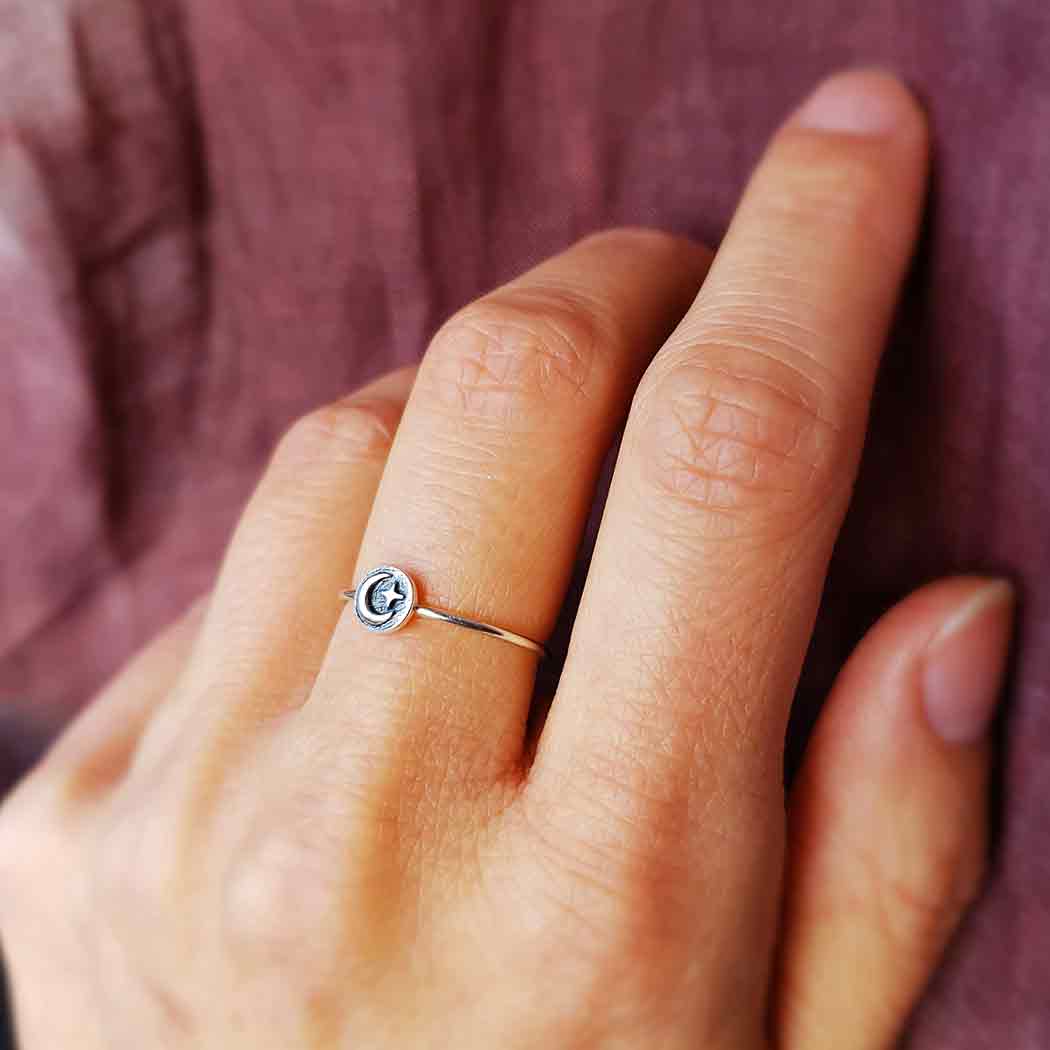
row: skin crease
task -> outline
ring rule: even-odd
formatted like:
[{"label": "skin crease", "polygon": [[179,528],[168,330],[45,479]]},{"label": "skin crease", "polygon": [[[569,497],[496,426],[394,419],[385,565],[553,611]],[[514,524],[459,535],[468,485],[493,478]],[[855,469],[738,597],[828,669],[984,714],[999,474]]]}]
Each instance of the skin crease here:
[{"label": "skin crease", "polygon": [[[829,698],[786,815],[781,780],[783,732],[834,541],[849,499],[878,360],[920,216],[928,151],[923,116],[903,87],[883,73],[859,72],[834,78],[779,131],[756,170],[718,254],[657,231],[619,230],[590,238],[463,310],[439,331],[419,368],[396,373],[299,421],[281,442],[236,531],[213,591],[109,685],[0,811],[0,921],[23,1047],[392,1048],[475,1047],[875,1050],[892,1046],[981,881],[990,717],[1010,639],[1011,590],[979,576],[937,582],[904,599],[863,641]],[[603,458],[624,418],[627,426],[565,668],[533,759],[525,732],[536,660],[526,651],[429,622],[383,638],[364,632],[335,596],[375,564],[399,564],[421,583],[422,600],[545,639],[559,611]]]}]

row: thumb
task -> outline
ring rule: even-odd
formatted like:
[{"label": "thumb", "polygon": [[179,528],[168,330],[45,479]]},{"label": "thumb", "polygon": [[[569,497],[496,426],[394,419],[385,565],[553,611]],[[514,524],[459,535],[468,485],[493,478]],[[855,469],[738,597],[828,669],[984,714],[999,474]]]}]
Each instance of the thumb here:
[{"label": "thumb", "polygon": [[1007,582],[958,577],[923,588],[896,607],[871,630],[843,670],[817,726],[790,802],[790,846],[776,1009],[779,1045],[788,1050],[873,1050],[892,1046],[965,910],[978,891],[984,865],[989,749],[986,732],[998,695],[1011,632],[1013,591]]}]

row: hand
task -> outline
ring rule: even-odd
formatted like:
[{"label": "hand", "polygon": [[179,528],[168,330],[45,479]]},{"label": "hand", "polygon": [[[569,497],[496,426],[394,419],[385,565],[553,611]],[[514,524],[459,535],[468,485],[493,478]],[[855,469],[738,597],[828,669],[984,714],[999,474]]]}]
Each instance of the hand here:
[{"label": "hand", "polygon": [[[927,144],[921,112],[895,81],[872,73],[833,79],[783,127],[760,162],[717,257],[665,234],[619,231],[591,238],[462,311],[438,333],[417,373],[399,372],[299,422],[281,443],[235,534],[213,595],[127,667],[6,804],[0,823],[0,915],[24,1050],[178,1047],[735,1048],[870,1050],[891,1046],[981,878],[989,722],[1010,630],[1010,587],[974,577],[943,581],[914,594],[875,627],[846,667],[826,707],[784,816],[781,742],[832,547],[850,496],[879,354],[921,211]],[[624,439],[558,692],[538,737],[527,730],[536,659],[525,650],[448,625],[419,621],[391,637],[366,632],[335,598],[375,564],[398,563],[419,579],[425,602],[546,639],[561,605],[601,463],[629,407]]]}]

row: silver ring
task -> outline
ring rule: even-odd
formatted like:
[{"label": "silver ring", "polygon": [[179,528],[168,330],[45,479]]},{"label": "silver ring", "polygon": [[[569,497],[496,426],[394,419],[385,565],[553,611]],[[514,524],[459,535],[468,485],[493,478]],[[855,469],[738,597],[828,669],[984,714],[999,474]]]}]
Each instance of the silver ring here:
[{"label": "silver ring", "polygon": [[409,575],[395,566],[383,565],[370,571],[356,589],[342,592],[341,599],[352,602],[357,619],[368,631],[391,634],[406,626],[415,616],[440,621],[490,636],[529,650],[543,657],[548,655],[546,647],[532,639],[497,626],[463,617],[450,612],[418,605],[416,584]]}]

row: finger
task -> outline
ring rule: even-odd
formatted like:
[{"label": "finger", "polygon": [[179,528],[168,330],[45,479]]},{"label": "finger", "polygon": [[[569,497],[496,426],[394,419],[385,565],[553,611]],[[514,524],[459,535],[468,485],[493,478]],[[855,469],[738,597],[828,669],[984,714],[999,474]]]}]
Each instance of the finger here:
[{"label": "finger", "polygon": [[817,127],[807,106],[778,134],[755,172],[697,300],[648,370],[631,411],[561,687],[540,752],[541,767],[554,763],[585,770],[579,754],[608,754],[609,736],[623,733],[613,698],[631,694],[629,714],[646,705],[638,746],[670,739],[689,757],[699,739],[749,738],[750,746],[711,754],[721,778],[738,762],[747,784],[757,772],[779,778],[779,745],[831,548],[846,507],[862,442],[872,382],[899,284],[914,241],[927,156],[923,117],[897,82],[881,75],[855,74],[833,79],[814,97],[823,118],[842,117],[852,98],[854,118],[882,122],[865,134]]},{"label": "finger", "polygon": [[871,631],[840,676],[818,724],[791,799],[787,889],[776,997],[777,1045],[789,1050],[880,1050],[894,1046],[904,1023],[979,885],[984,862],[988,747],[985,731],[999,694],[1011,627],[1012,589],[1001,581],[954,579],[925,588],[894,609]]},{"label": "finger", "polygon": [[33,781],[30,791],[45,790],[53,794],[55,803],[78,805],[96,798],[120,780],[126,771],[144,728],[152,715],[168,694],[184,667],[195,642],[204,613],[206,599],[200,599],[151,641],[85,708],[65,729],[29,779]]},{"label": "finger", "polygon": [[[426,354],[373,509],[355,579],[376,565],[398,564],[420,582],[422,602],[540,640],[547,638],[561,605],[601,465],[641,371],[693,296],[706,269],[708,254],[687,241],[648,231],[617,231],[591,237],[468,307],[442,329]],[[534,653],[448,625],[421,623],[382,639],[361,629],[351,611],[340,625],[311,706],[317,718],[313,730],[325,739],[348,717],[355,727],[339,736],[371,741],[377,731],[399,761],[413,761],[421,753],[446,766],[449,753],[483,779],[518,763],[536,663]],[[369,688],[348,708],[343,699],[366,668]]]},{"label": "finger", "polygon": [[[759,163],[697,300],[642,380],[631,411],[559,692],[542,736],[530,792],[539,800],[578,798],[591,820],[564,804],[554,807],[568,834],[616,858],[608,873],[640,862],[629,850],[611,848],[625,821],[646,829],[645,863],[661,851],[728,904],[706,919],[704,949],[726,980],[748,988],[758,1002],[765,984],[756,945],[771,944],[775,919],[775,864],[782,834],[781,762],[786,721],[830,556],[855,475],[878,358],[916,233],[926,169],[926,126],[917,105],[897,82],[881,74],[855,73],[831,79],[779,132]],[[696,922],[682,926],[700,936]]]},{"label": "finger", "polygon": [[213,735],[223,747],[236,747],[245,734],[226,731],[264,722],[303,702],[312,685],[340,611],[338,592],[352,568],[386,457],[414,379],[414,367],[388,374],[351,395],[301,418],[284,436],[240,521],[225,558],[192,661],[175,697],[149,728],[135,766],[149,771],[188,726],[199,736]]}]

